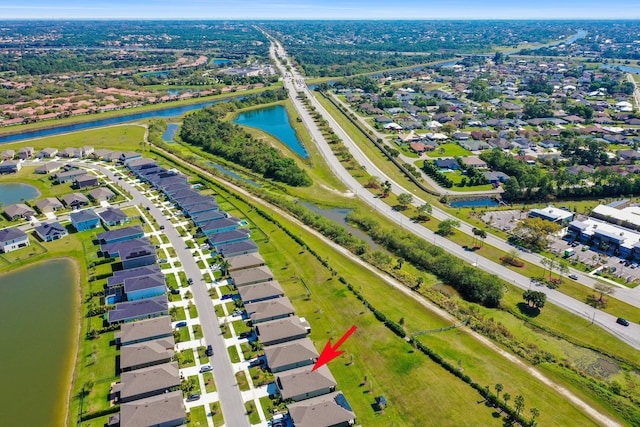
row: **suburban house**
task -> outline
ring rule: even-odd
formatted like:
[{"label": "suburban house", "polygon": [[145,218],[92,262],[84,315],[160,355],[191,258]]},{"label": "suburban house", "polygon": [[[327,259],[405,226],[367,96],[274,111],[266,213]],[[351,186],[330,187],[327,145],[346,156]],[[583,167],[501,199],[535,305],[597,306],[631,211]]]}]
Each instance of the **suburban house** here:
[{"label": "suburban house", "polygon": [[296,316],[293,316],[282,319],[280,319],[259,324],[255,326],[255,331],[258,338],[263,345],[272,345],[295,340],[305,338],[310,331],[310,326],[304,319]]},{"label": "suburban house", "polygon": [[63,204],[69,208],[78,209],[79,207],[87,205],[89,202],[88,198],[82,193],[74,192],[76,193],[67,194],[62,197]]},{"label": "suburban house", "polygon": [[484,169],[488,168],[488,166],[486,162],[478,157],[479,156],[468,156],[461,159],[464,164],[469,167],[474,167],[480,169]]},{"label": "suburban house", "polygon": [[15,150],[9,149],[5,150],[3,150],[0,154],[0,160],[10,160],[14,158],[15,156]]},{"label": "suburban house", "polygon": [[311,366],[307,366],[281,372],[276,375],[275,382],[279,393],[283,400],[287,400],[300,401],[311,398],[334,392],[338,384],[326,365],[324,365],[313,371]]},{"label": "suburban house", "polygon": [[121,404],[120,408],[119,421],[119,425],[123,427],[128,426],[149,426],[174,427],[186,425],[186,412],[183,395],[181,391],[176,391]]},{"label": "suburban house", "polygon": [[213,201],[203,202],[188,206],[182,207],[183,212],[189,217],[197,213],[214,210],[219,210],[219,205]]},{"label": "suburban house", "polygon": [[34,148],[32,147],[21,147],[17,155],[20,160],[26,160],[34,156]]},{"label": "suburban house", "polygon": [[39,166],[35,169],[35,173],[42,174],[48,174],[55,171],[59,170],[63,165],[63,164],[59,162],[51,161]]},{"label": "suburban house", "polygon": [[88,173],[85,169],[72,169],[71,170],[67,170],[54,174],[53,176],[55,180],[58,184],[61,184],[74,181],[77,178]]},{"label": "suburban house", "polygon": [[253,325],[264,322],[288,317],[294,315],[295,311],[289,299],[285,297],[280,298],[276,298],[265,301],[263,301],[245,304],[245,310]]},{"label": "suburban house", "polygon": [[510,177],[506,174],[502,172],[496,171],[484,171],[483,174],[489,183],[495,185],[506,182]]},{"label": "suburban house", "polygon": [[166,292],[166,283],[163,273],[158,273],[160,274],[149,276],[144,276],[125,279],[124,284],[124,292],[126,295],[128,301],[134,301],[164,295]]},{"label": "suburban house", "polygon": [[109,324],[147,319],[162,316],[168,315],[168,301],[166,295],[129,302],[124,302],[116,305],[114,309],[108,311],[107,319]]},{"label": "suburban house", "polygon": [[288,405],[287,409],[295,427],[315,427],[319,426],[334,427],[348,427],[355,424],[355,414],[343,394],[339,392],[335,392]]},{"label": "suburban house", "polygon": [[199,226],[200,232],[206,235],[210,235],[215,233],[219,233],[228,231],[235,230],[239,227],[239,219],[234,217],[229,218],[224,218],[207,222],[202,224]]},{"label": "suburban house", "polygon": [[174,334],[171,326],[171,319],[168,315],[155,318],[122,324],[120,331],[115,333],[115,340],[117,345],[124,346],[142,342],[171,337]]},{"label": "suburban house", "polygon": [[100,219],[98,215],[91,209],[73,212],[70,215],[71,222],[74,228],[79,232],[94,229],[100,227]]},{"label": "suburban house", "polygon": [[195,225],[199,226],[207,222],[225,218],[228,216],[225,211],[216,210],[214,211],[207,211],[196,214],[194,214],[191,218]]},{"label": "suburban house", "polygon": [[302,339],[265,347],[264,352],[268,366],[272,373],[276,373],[305,366],[312,365],[317,361],[319,354],[310,338],[304,338]]},{"label": "suburban house", "polygon": [[120,372],[127,372],[147,367],[159,365],[170,362],[174,355],[175,342],[173,337],[163,338],[129,345],[120,348]]},{"label": "suburban house", "polygon": [[52,197],[41,199],[35,202],[35,206],[41,213],[54,212],[58,210],[63,208],[63,204],[57,199]]},{"label": "suburban house", "polygon": [[99,202],[112,200],[116,195],[111,189],[104,187],[100,187],[93,189],[88,192],[89,197],[93,200]]},{"label": "suburban house", "polygon": [[208,240],[209,245],[213,247],[223,244],[233,243],[242,241],[250,239],[250,229],[236,229],[238,230],[233,230],[216,233],[209,235]]},{"label": "suburban house", "polygon": [[148,158],[144,158],[142,157],[137,159],[130,159],[127,163],[127,167],[131,170],[135,172],[140,170],[153,168],[157,168],[158,166],[155,160]]},{"label": "suburban house", "polygon": [[141,159],[142,157],[143,156],[139,153],[133,152],[124,152],[126,153],[121,153],[118,159],[119,162],[125,165],[134,160]]},{"label": "suburban house", "polygon": [[35,227],[35,232],[43,241],[48,242],[60,239],[68,235],[66,228],[62,226],[59,222],[56,221],[48,223],[44,223],[40,225]]},{"label": "suburban house", "polygon": [[151,244],[145,237],[101,245],[102,252],[108,257],[120,257],[123,269],[135,268],[153,264],[157,261],[157,256],[154,245]]},{"label": "suburban house", "polygon": [[165,393],[180,386],[181,380],[177,361],[163,364],[122,373],[120,382],[113,386],[112,392],[117,394],[117,400],[121,403],[125,403]]},{"label": "suburban house", "polygon": [[273,274],[267,265],[259,267],[249,269],[237,270],[230,273],[230,277],[236,287],[239,288],[246,285],[250,285],[262,282],[270,281],[274,279]]},{"label": "suburban house", "polygon": [[460,170],[461,169],[456,159],[450,158],[439,158],[434,161],[434,162],[436,166],[437,167],[441,169]]},{"label": "suburban house", "polygon": [[240,287],[238,290],[240,297],[245,304],[277,298],[284,296],[284,292],[278,281],[269,281],[252,285],[248,285]]},{"label": "suburban house", "polygon": [[94,187],[99,184],[98,177],[94,175],[87,173],[76,177],[73,181],[74,188],[80,189],[90,187]]},{"label": "suburban house", "polygon": [[7,228],[3,229],[0,229],[0,252],[7,253],[20,248],[25,247],[30,245],[29,239],[27,234],[21,230],[17,228]]},{"label": "suburban house", "polygon": [[21,218],[25,219],[29,219],[30,217],[35,216],[35,210],[23,203],[8,205],[4,210],[4,215],[10,220],[16,220]]},{"label": "suburban house", "polygon": [[265,261],[259,253],[254,254],[250,254],[233,257],[227,259],[229,266],[227,269],[228,272],[249,268],[253,268],[263,266],[265,265]]},{"label": "suburban house", "polygon": [[43,149],[38,153],[36,157],[39,159],[46,158],[54,158],[58,152],[58,149],[54,148],[47,148]]},{"label": "suburban house", "polygon": [[153,264],[149,265],[125,270],[119,270],[115,272],[112,276],[107,278],[107,286],[111,287],[124,284],[124,280],[129,278],[145,276],[161,273],[161,267],[157,264]]},{"label": "suburban house", "polygon": [[231,257],[249,254],[258,252],[258,247],[256,243],[251,240],[246,240],[246,241],[224,244],[215,247],[217,253],[221,254],[224,258]]},{"label": "suburban house", "polygon": [[122,225],[129,221],[128,217],[123,211],[118,208],[109,207],[98,214],[105,225],[110,226],[115,226]]},{"label": "suburban house", "polygon": [[0,174],[5,174],[16,173],[20,170],[22,166],[20,161],[14,160],[5,160],[0,163]]}]

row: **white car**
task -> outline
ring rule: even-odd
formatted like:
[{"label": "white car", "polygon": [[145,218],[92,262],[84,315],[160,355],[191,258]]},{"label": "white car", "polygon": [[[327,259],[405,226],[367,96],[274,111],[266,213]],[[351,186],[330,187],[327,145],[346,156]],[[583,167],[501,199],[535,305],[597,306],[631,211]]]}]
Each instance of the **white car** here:
[{"label": "white car", "polygon": [[578,276],[575,274],[571,274],[567,276],[569,277],[569,278],[574,280],[578,280]]},{"label": "white car", "polygon": [[208,364],[200,367],[200,371],[201,373],[205,372],[209,372],[213,370],[212,366]]}]

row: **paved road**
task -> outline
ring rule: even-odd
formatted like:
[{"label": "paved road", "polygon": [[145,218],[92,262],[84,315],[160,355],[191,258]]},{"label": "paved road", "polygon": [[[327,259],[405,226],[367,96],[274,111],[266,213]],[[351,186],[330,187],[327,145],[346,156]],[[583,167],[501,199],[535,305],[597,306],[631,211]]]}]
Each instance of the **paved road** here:
[{"label": "paved road", "polygon": [[[379,176],[383,180],[389,179],[359,149],[349,136],[315,98],[304,82],[304,80],[292,66],[289,72],[277,57],[283,58],[288,61],[286,53],[279,42],[267,35],[271,41],[270,53],[284,77],[284,84],[300,117],[316,143],[326,162],[343,183],[362,200],[394,222],[426,240],[430,241],[456,256],[523,289],[534,288],[547,294],[548,301],[590,321],[635,348],[640,350],[640,325],[633,323],[627,328],[615,323],[616,316],[597,310],[582,302],[559,292],[542,286],[533,286],[530,278],[512,271],[506,267],[468,251],[456,244],[411,221],[400,213],[396,211],[365,189],[346,171],[335,157],[313,119],[297,96],[298,91],[304,93],[310,100],[316,111],[320,113],[348,148],[354,157],[370,174]],[[640,296],[637,291],[618,289],[615,294],[620,299],[632,301],[640,307]],[[508,252],[514,247],[490,234],[485,242]],[[521,258],[527,262],[539,263],[541,257],[535,254],[523,253]],[[446,212],[434,208],[433,216],[441,220],[451,218]],[[580,282],[593,285],[594,281],[581,272],[576,272],[580,277]],[[393,191],[399,194],[409,192],[391,180],[393,187]],[[471,234],[472,225],[463,222],[460,228],[466,233]]]},{"label": "paved road", "polygon": [[210,358],[210,364],[212,365],[226,427],[249,427],[250,425],[240,390],[238,386],[232,366],[212,302],[196,261],[192,255],[191,250],[187,248],[185,242],[173,225],[152,202],[147,199],[139,190],[124,180],[119,180],[110,170],[98,165],[89,163],[84,166],[98,170],[117,185],[120,186],[132,196],[132,204],[145,206],[160,226],[164,226],[164,233],[174,248],[187,276],[193,279],[194,283],[190,287],[198,312],[206,343],[212,345],[214,349],[214,356]]}]

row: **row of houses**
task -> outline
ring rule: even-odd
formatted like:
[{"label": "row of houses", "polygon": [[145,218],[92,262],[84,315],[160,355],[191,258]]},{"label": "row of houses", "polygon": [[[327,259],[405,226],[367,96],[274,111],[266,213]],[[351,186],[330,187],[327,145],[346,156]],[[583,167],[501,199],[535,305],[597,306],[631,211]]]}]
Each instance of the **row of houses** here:
[{"label": "row of houses", "polygon": [[283,401],[289,401],[288,410],[295,427],[338,426],[352,425],[355,421],[355,415],[343,394],[336,390],[337,383],[326,365],[313,371],[313,367],[319,356],[313,343],[307,336],[311,330],[306,320],[295,315],[295,311],[291,302],[285,295],[279,283],[275,280],[271,271],[258,253],[228,258],[230,279],[237,289],[244,306],[244,310],[254,329],[256,337],[263,346],[265,367],[275,374],[275,387]]},{"label": "row of houses", "polygon": [[319,356],[312,342],[307,336],[310,331],[310,325],[302,318],[297,317],[291,303],[258,252],[258,247],[250,238],[250,230],[241,228],[241,221],[221,210],[213,197],[200,194],[189,185],[186,177],[158,166],[153,160],[143,158],[130,161],[127,166],[139,178],[159,190],[197,226],[199,235],[207,237],[208,244],[230,264],[228,270],[243,302],[247,317],[251,320],[256,336],[264,347],[267,368],[277,374],[275,384],[283,400],[294,402],[287,407],[296,427],[339,425],[352,425],[355,421],[355,416],[343,395],[335,390],[337,384],[326,365],[314,371],[312,367]]},{"label": "row of houses", "polygon": [[180,426],[186,424],[186,410],[180,386],[181,382],[178,363],[174,361],[175,345],[170,317],[166,315],[123,324],[120,331],[116,333],[115,340],[120,349],[119,366],[121,377],[119,382],[112,384],[110,398],[115,403],[120,405],[120,411],[109,418],[107,425],[111,427],[122,426]]}]

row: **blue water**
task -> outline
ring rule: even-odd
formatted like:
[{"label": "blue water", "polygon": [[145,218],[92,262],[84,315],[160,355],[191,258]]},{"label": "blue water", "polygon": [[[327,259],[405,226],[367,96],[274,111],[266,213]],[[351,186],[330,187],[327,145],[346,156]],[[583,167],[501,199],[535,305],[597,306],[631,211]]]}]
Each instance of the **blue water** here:
[{"label": "blue water", "polygon": [[215,59],[211,61],[212,64],[217,65],[226,64],[232,61],[229,59],[225,59],[219,58],[221,59]]},{"label": "blue water", "polygon": [[615,69],[616,69],[620,71],[629,73],[638,74],[640,75],[640,67],[636,67],[627,65],[605,64],[601,65],[602,68]]},{"label": "blue water", "polygon": [[499,203],[492,199],[483,199],[481,200],[463,201],[451,202],[449,205],[452,207],[458,208],[477,207],[492,207],[499,206]]},{"label": "blue water", "polygon": [[[21,141],[29,139],[45,137],[82,130],[89,129],[125,123],[145,119],[163,117],[161,118],[179,116],[221,102],[226,102],[229,100],[217,100],[215,101],[203,102],[195,104],[173,107],[141,113],[133,113],[122,116],[69,125],[65,125],[53,128],[34,131],[22,132],[18,134],[4,136],[0,137],[0,144],[4,143]],[[236,99],[242,99],[242,97],[237,97]]]},{"label": "blue water", "polygon": [[296,153],[303,158],[308,158],[308,153],[298,138],[294,130],[290,124],[286,108],[282,106],[278,105],[273,107],[262,108],[241,113],[237,117],[233,122],[236,124],[258,128],[270,134],[278,139]]},{"label": "blue water", "polygon": [[207,164],[217,169],[225,174],[230,176],[236,179],[241,180],[253,186],[257,187],[261,187],[261,184],[259,184],[252,180],[244,177],[215,163],[211,162],[207,162]]},{"label": "blue water", "polygon": [[0,204],[5,207],[15,203],[20,203],[24,200],[25,201],[36,199],[40,194],[39,190],[33,186],[21,183],[0,183]]},{"label": "blue water", "polygon": [[162,136],[162,140],[167,143],[174,143],[174,138],[179,128],[179,124],[177,124],[172,123],[167,125],[167,129],[165,131]]},{"label": "blue water", "polygon": [[169,72],[165,71],[157,71],[155,72],[149,72],[141,74],[141,76],[146,77],[152,77],[150,76],[157,77],[168,77]]}]

